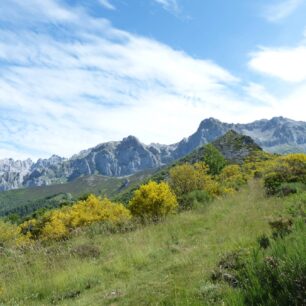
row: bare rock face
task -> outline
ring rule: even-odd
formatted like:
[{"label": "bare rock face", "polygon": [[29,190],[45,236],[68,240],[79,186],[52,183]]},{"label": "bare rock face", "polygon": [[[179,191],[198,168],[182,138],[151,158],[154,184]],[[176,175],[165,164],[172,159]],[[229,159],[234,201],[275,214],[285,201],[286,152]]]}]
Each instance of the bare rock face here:
[{"label": "bare rock face", "polygon": [[67,159],[60,157],[56,155],[52,155],[49,159],[39,159],[36,163],[32,164],[29,172],[24,178],[23,184],[25,188],[26,187],[42,186],[49,185],[57,183],[65,182],[68,171],[67,167],[65,163]]},{"label": "bare rock face", "polygon": [[0,191],[4,191],[23,187],[23,184],[24,178],[30,171],[31,167],[34,163],[29,159],[24,161],[20,161],[20,160],[15,161],[12,159],[2,159],[4,160],[0,160]]},{"label": "bare rock face", "polygon": [[276,117],[270,120],[262,120],[256,121],[252,123],[243,125],[241,124],[235,125],[235,130],[243,134],[247,135],[251,137],[260,145],[267,151],[274,153],[285,153],[306,152],[306,122],[296,121],[281,117]]},{"label": "bare rock face", "polygon": [[119,142],[111,142],[102,144],[88,151],[84,154],[76,155],[68,161],[69,169],[71,172],[69,176],[69,181],[83,174],[87,175],[96,174],[101,174],[109,176],[123,176],[131,174],[141,170],[156,168],[164,164],[162,150],[154,145],[149,146],[142,144],[135,136],[128,136],[128,137]]},{"label": "bare rock face", "polygon": [[[265,150],[273,153],[306,152],[306,122],[299,122],[281,117],[277,117],[270,120],[261,120],[246,124],[234,124],[224,123],[213,118],[206,119],[202,121],[197,131],[189,137],[184,139],[178,143],[171,145],[152,144],[148,145],[143,144],[135,136],[129,136],[120,141],[103,143],[93,148],[85,150],[67,159],[54,155],[48,159],[40,159],[35,163],[30,160],[18,161],[11,159],[0,160],[0,191],[25,187],[40,186],[71,181],[81,176],[97,174],[109,176],[124,176],[145,170],[158,168],[184,156],[203,145],[214,141],[231,130],[250,137]],[[235,133],[231,132],[231,141],[218,144],[228,159],[242,159],[247,152],[236,150],[235,145]],[[248,137],[243,139],[247,141]]]}]

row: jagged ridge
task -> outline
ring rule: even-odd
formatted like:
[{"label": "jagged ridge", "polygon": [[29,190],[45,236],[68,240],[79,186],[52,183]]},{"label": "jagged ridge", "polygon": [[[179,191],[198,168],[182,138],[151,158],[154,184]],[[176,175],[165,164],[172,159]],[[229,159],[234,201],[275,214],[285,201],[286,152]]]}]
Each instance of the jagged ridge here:
[{"label": "jagged ridge", "polygon": [[213,118],[203,120],[195,133],[176,144],[170,145],[164,145],[156,144],[146,145],[142,143],[134,136],[129,136],[121,141],[104,143],[75,155],[68,160],[55,155],[48,159],[40,159],[35,163],[30,160],[22,161],[15,161],[10,159],[0,160],[0,191],[24,187],[40,186],[71,181],[82,176],[98,174],[109,176],[123,176],[149,169],[154,169],[170,163],[186,155],[204,144],[210,143],[230,130],[252,137],[265,151],[281,153],[288,152],[306,152],[306,122],[299,122],[281,117],[277,117],[270,120],[261,120],[246,124],[236,124],[224,123]]}]

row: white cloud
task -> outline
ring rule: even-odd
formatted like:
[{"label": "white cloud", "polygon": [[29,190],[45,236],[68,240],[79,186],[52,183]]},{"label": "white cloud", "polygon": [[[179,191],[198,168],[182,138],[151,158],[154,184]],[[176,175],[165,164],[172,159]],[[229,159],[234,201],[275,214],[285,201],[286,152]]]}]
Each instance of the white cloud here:
[{"label": "white cloud", "polygon": [[274,113],[274,117],[280,115],[298,120],[302,120],[305,121],[306,117],[306,63],[306,44],[304,39],[296,47],[263,47],[258,51],[251,53],[251,57],[248,64],[251,69],[262,74],[263,81],[268,84],[271,79],[274,84],[278,84],[277,89],[279,93],[277,95],[273,95],[266,90],[262,85],[252,85],[246,89],[249,95],[257,99],[262,99],[270,104]]},{"label": "white cloud", "polygon": [[[11,23],[11,27],[0,31],[0,60],[2,64],[0,74],[0,158],[11,156],[46,157],[54,153],[64,156],[69,156],[81,150],[105,141],[118,140],[130,134],[137,136],[146,143],[154,142],[173,143],[193,133],[202,119],[213,116],[226,121],[245,122],[262,117],[273,115],[276,100],[263,86],[256,84],[246,85],[229,72],[210,60],[196,59],[157,41],[116,29],[107,20],[94,18],[80,8],[74,9],[62,6],[55,0],[28,0],[26,6],[22,0],[2,0],[0,4],[0,19]],[[293,118],[300,118],[304,113],[298,111]],[[8,12],[14,12],[14,18],[10,18]]]},{"label": "white cloud", "polygon": [[115,10],[115,6],[108,0],[99,0],[100,4],[104,7],[110,10]]},{"label": "white cloud", "polygon": [[0,2],[0,20],[10,21],[10,22],[14,23],[16,19],[21,21],[28,20],[34,23],[36,21],[43,21],[48,22],[51,20],[54,22],[68,22],[75,21],[77,15],[70,10],[58,4],[57,0],[31,0],[27,1],[19,0],[4,0]]},{"label": "white cloud", "polygon": [[153,0],[159,4],[161,4],[163,8],[174,13],[178,13],[179,11],[179,6],[177,0]]},{"label": "white cloud", "polygon": [[256,83],[251,83],[244,87],[246,94],[251,97],[255,100],[259,102],[259,103],[268,104],[273,108],[277,108],[278,104],[278,100],[271,94],[270,94],[264,86]]},{"label": "white cloud", "polygon": [[[22,24],[22,28],[15,31],[2,29],[0,37],[0,59],[6,63],[0,74],[0,91],[1,143],[10,143],[10,149],[15,148],[17,157],[25,151],[34,157],[47,156],[53,153],[68,156],[80,150],[104,141],[119,139],[129,134],[134,134],[146,142],[174,142],[194,131],[201,120],[206,117],[223,113],[226,108],[231,113],[236,113],[231,107],[241,108],[242,102],[237,101],[232,92],[228,90],[227,85],[234,86],[239,81],[228,72],[211,61],[195,59],[156,41],[117,30],[106,21],[93,18],[81,10],[76,11],[63,7],[58,7],[56,3],[48,0],[48,5],[55,8],[53,13],[45,12],[47,2],[31,1],[26,9],[23,2],[15,2],[14,8],[15,14],[14,25]],[[36,28],[40,27],[42,23],[50,23],[50,31],[32,31],[33,21]],[[9,10],[11,2],[7,0],[1,3]],[[13,122],[18,132],[9,129]],[[56,32],[53,32],[52,25],[56,21]],[[62,31],[61,36],[57,35],[59,27]],[[37,12],[42,12],[39,16],[32,18]],[[62,18],[68,15],[72,18]]]},{"label": "white cloud", "polygon": [[251,54],[251,59],[249,63],[249,66],[256,71],[266,74],[270,76],[275,77],[288,82],[301,82],[306,80],[306,46],[302,45],[294,48],[263,48],[259,51]]},{"label": "white cloud", "polygon": [[305,0],[282,0],[280,3],[278,0],[278,3],[266,6],[263,14],[266,19],[271,22],[276,22],[281,20],[289,16],[293,13],[304,3],[305,3]]}]

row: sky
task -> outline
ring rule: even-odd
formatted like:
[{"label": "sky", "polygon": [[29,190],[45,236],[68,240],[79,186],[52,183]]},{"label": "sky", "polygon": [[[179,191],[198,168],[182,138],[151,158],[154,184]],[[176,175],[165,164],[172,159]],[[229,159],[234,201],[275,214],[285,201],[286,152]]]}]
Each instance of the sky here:
[{"label": "sky", "polygon": [[0,0],[0,158],[33,159],[49,157],[53,154],[68,157],[80,151],[106,141],[119,140],[129,135],[134,135],[146,144],[157,142],[167,144],[175,143],[193,133],[203,119],[213,117],[222,121],[245,123],[264,118],[280,116],[306,121],[306,0],[87,0]]}]

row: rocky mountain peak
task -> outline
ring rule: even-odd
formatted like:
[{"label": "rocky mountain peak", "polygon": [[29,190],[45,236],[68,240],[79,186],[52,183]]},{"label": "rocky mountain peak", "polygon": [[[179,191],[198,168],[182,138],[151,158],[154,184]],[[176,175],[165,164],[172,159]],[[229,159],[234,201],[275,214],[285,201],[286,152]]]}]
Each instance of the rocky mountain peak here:
[{"label": "rocky mountain peak", "polygon": [[122,176],[149,169],[154,169],[179,159],[205,144],[213,142],[219,138],[215,145],[230,159],[241,161],[250,151],[260,149],[259,145],[266,151],[279,153],[298,152],[306,152],[306,122],[296,121],[281,117],[276,117],[269,120],[264,119],[247,124],[239,124],[225,123],[213,118],[206,119],[201,122],[196,132],[190,136],[173,145],[166,145],[154,144],[146,145],[142,143],[134,136],[129,136],[120,141],[114,141],[100,144],[93,148],[84,150],[68,159],[55,155],[47,159],[41,159],[34,163],[30,160],[18,161],[11,159],[0,160],[0,190],[5,190],[24,187],[46,185],[70,181],[80,177],[96,174],[111,176]]},{"label": "rocky mountain peak", "polygon": [[141,142],[134,136],[130,135],[129,136],[122,139],[121,144],[121,145],[132,146],[142,146]]},{"label": "rocky mountain peak", "polygon": [[212,117],[211,117],[207,119],[204,119],[200,124],[197,131],[199,132],[200,131],[204,129],[218,128],[221,125],[219,124],[223,124],[219,120]]}]

